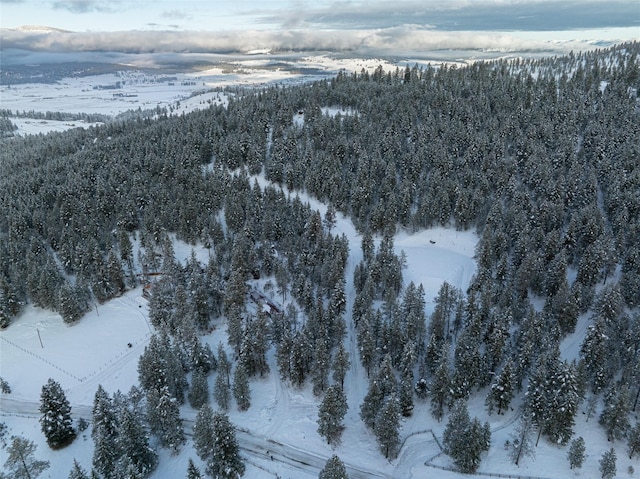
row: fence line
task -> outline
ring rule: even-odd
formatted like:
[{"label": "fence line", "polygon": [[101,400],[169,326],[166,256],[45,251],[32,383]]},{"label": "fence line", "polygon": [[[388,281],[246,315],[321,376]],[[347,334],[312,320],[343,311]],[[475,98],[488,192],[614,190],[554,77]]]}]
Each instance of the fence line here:
[{"label": "fence line", "polygon": [[79,378],[74,374],[69,372],[48,360],[17,344],[1,336],[0,335],[0,339],[1,339],[9,344],[14,347],[28,354],[60,371],[65,374],[79,382],[83,382],[85,380]]}]

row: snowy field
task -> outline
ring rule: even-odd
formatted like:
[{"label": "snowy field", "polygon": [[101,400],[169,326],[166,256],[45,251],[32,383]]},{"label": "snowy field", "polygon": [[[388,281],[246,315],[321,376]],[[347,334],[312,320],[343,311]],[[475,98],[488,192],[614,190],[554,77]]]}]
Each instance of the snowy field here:
[{"label": "snowy field", "polygon": [[[96,113],[113,117],[129,110],[167,108],[170,114],[178,115],[213,105],[225,105],[229,99],[221,90],[233,86],[251,87],[272,84],[290,84],[333,75],[342,69],[348,72],[373,71],[380,65],[387,70],[395,69],[397,65],[381,59],[336,59],[325,56],[306,57],[296,62],[284,61],[275,66],[268,55],[259,55],[194,72],[182,73],[160,73],[154,74],[149,71],[131,70],[114,73],[74,78],[65,78],[53,84],[32,83],[0,86],[0,101],[2,108],[16,112],[31,112]],[[10,119],[18,128],[17,135],[45,133],[95,125],[80,121],[61,121],[14,117]],[[313,76],[301,71],[316,71]]]}]

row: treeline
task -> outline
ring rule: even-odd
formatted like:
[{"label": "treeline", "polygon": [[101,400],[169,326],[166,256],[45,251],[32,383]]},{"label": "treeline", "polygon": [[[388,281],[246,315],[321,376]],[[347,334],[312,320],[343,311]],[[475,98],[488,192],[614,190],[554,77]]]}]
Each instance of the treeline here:
[{"label": "treeline", "polygon": [[100,122],[104,123],[110,120],[111,116],[103,114],[78,112],[74,113],[70,112],[52,111],[41,112],[32,110],[28,111],[25,110],[21,111],[18,110],[14,111],[6,109],[2,109],[0,112],[0,117],[5,118],[26,118],[44,120],[67,121],[83,121],[89,123],[96,123]]}]

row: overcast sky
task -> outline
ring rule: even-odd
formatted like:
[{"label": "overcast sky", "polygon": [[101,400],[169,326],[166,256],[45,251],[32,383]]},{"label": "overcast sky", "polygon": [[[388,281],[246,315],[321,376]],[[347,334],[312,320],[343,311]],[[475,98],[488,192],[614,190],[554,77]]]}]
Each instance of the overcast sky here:
[{"label": "overcast sky", "polygon": [[[253,48],[340,49],[398,49],[415,50],[429,48],[524,48],[534,45],[574,40],[603,41],[640,39],[640,0],[447,0],[397,1],[363,0],[359,1],[305,0],[180,0],[0,0],[0,25],[3,29],[1,49],[14,48],[73,51],[135,50],[140,51],[240,51]],[[35,25],[52,27],[76,33],[28,33],[7,31],[24,25]]]}]

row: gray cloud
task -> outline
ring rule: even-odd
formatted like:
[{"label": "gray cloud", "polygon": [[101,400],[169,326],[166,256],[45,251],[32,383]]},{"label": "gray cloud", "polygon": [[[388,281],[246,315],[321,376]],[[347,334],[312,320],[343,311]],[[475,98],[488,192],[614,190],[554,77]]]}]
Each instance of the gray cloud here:
[{"label": "gray cloud", "polygon": [[[336,2],[327,8],[315,8],[311,1],[291,3],[288,11],[272,12],[245,11],[243,15],[261,24],[284,25],[282,29],[213,32],[209,31],[176,31],[188,16],[183,9],[166,10],[161,16],[174,21],[170,24],[148,23],[146,31],[100,32],[50,32],[2,30],[2,51],[17,49],[24,51],[63,52],[177,53],[240,53],[268,48],[275,52],[305,52],[316,51],[347,52],[372,55],[410,54],[418,57],[437,50],[456,50],[559,53],[593,47],[594,43],[561,41],[525,40],[518,32],[543,32],[530,38],[544,38],[546,30],[567,31],[630,26],[637,28],[640,24],[640,11],[634,1],[609,0],[452,0],[445,2],[435,0],[386,2],[375,0],[366,3],[345,1]],[[95,11],[104,5],[94,0],[61,0],[56,3],[79,12]]]},{"label": "gray cloud", "polygon": [[286,28],[372,29],[399,26],[407,24],[428,25],[435,29],[449,31],[476,31],[487,30],[510,31],[520,30],[537,31],[566,30],[634,26],[640,25],[640,11],[637,1],[625,0],[483,0],[479,1],[459,0],[441,1],[425,0],[419,1],[373,1],[368,3],[343,1],[335,2],[329,6],[319,8],[306,4],[304,8],[290,8],[285,10],[256,13],[264,23],[281,25]]},{"label": "gray cloud", "polygon": [[114,3],[120,3],[110,1],[110,2],[95,0],[58,0],[52,3],[53,9],[67,10],[73,13],[82,14],[92,12],[115,12],[115,7]]},{"label": "gray cloud", "polygon": [[14,30],[3,30],[3,49],[15,49],[51,52],[103,52],[148,53],[173,52],[184,53],[240,53],[260,49],[271,49],[275,51],[318,51],[374,53],[419,52],[444,49],[492,50],[517,51],[526,50],[549,51],[567,51],[581,46],[573,43],[562,44],[523,40],[509,35],[484,32],[439,32],[415,26],[406,26],[373,30],[337,30],[333,31],[307,30],[221,32],[130,31],[120,32],[30,32]]},{"label": "gray cloud", "polygon": [[186,12],[181,10],[173,9],[174,10],[169,10],[162,12],[161,16],[164,18],[180,20],[184,20],[192,18],[192,16]]}]

